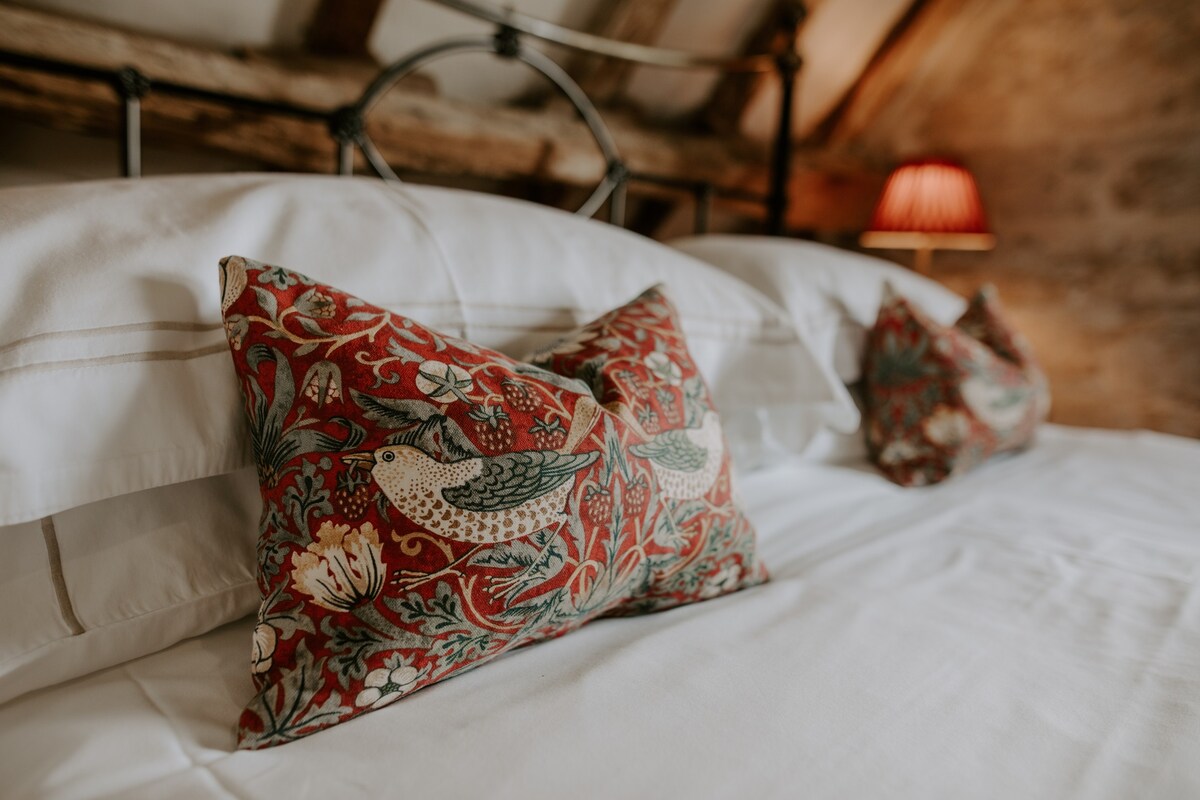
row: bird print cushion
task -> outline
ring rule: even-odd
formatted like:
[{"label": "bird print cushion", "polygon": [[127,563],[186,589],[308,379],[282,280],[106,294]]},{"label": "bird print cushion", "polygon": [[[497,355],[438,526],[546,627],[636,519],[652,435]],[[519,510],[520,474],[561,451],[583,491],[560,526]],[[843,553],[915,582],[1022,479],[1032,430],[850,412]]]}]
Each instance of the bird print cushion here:
[{"label": "bird print cushion", "polygon": [[534,365],[583,381],[597,400],[638,434],[641,442],[630,446],[630,453],[649,466],[650,475],[639,477],[638,487],[647,486],[651,476],[661,496],[668,501],[694,500],[706,496],[726,466],[725,441],[705,383],[689,358],[676,313],[657,285],[629,304],[606,315],[528,359]]},{"label": "bird print cushion", "polygon": [[749,587],[767,579],[755,550],[755,534],[732,494],[730,464],[716,411],[690,357],[670,304],[654,289],[542,355],[550,371],[434,331],[295,272],[232,256],[221,262],[222,308],[227,337],[244,397],[263,502],[257,557],[261,604],[251,649],[251,669],[258,692],[240,716],[238,746],[255,749],[285,743],[383,706],[522,645],[561,635],[595,618],[661,610]]},{"label": "bird print cushion", "polygon": [[869,457],[892,481],[905,486],[930,485],[967,471],[998,452],[1022,448],[1032,442],[1036,426],[1050,409],[1047,383],[1023,337],[1006,321],[994,289],[987,285],[978,292],[953,328],[936,324],[904,298],[889,290],[869,338],[863,367],[864,424]]}]

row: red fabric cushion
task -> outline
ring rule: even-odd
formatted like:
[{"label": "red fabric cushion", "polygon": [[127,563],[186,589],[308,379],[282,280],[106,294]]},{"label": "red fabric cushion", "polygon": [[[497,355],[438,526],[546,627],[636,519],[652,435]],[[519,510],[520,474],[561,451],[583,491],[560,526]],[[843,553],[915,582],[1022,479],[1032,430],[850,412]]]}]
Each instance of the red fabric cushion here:
[{"label": "red fabric cushion", "polygon": [[937,325],[903,297],[893,293],[883,302],[874,328],[869,334],[864,366],[864,421],[870,458],[892,481],[905,486],[929,485],[966,472],[996,453],[1025,447],[1032,441],[1037,423],[1044,419],[1050,405],[1047,384],[1022,336],[1006,321],[993,288],[985,287],[978,292],[954,327]]},{"label": "red fabric cushion", "polygon": [[558,345],[545,362],[588,381],[583,383],[439,333],[288,270],[232,256],[222,262],[223,311],[234,363],[243,387],[264,504],[258,553],[262,604],[253,644],[253,673],[259,692],[240,717],[239,747],[258,748],[284,743],[374,709],[522,645],[563,634],[599,616],[660,610],[751,586],[767,579],[755,550],[754,531],[730,494],[730,467],[716,412],[690,358],[671,305],[654,289]]}]

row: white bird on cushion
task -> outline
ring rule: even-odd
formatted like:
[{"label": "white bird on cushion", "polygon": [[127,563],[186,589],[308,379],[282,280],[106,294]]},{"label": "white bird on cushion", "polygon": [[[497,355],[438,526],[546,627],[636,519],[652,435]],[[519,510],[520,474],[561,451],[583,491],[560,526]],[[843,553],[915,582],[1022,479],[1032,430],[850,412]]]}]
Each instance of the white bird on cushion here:
[{"label": "white bird on cushion", "polygon": [[724,453],[724,441],[717,413],[709,411],[704,414],[700,427],[664,431],[646,443],[631,447],[630,452],[635,456],[649,460],[652,471],[664,497],[681,500],[698,498],[708,493],[714,484],[722,465]]},{"label": "white bird on cushion", "polygon": [[494,456],[470,457],[447,463],[440,462],[419,449],[405,444],[381,447],[373,452],[342,456],[345,461],[371,464],[371,474],[393,506],[414,522],[447,539],[482,544],[493,544],[529,535],[560,521],[577,473],[591,465],[599,456],[598,452],[573,454],[547,450],[529,450]]}]

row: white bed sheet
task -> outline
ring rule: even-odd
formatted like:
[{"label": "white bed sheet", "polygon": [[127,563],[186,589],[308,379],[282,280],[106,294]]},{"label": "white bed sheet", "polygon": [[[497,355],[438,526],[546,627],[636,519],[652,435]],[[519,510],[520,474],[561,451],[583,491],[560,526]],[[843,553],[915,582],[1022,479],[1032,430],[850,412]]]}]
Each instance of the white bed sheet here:
[{"label": "white bed sheet", "polygon": [[525,649],[371,714],[288,745],[260,752],[232,752],[234,720],[252,691],[246,663],[252,622],[242,621],[145,658],[0,706],[0,788],[11,797],[487,797],[1123,798],[1200,797],[1200,443],[1161,435],[1048,428],[1033,450],[989,464],[959,481],[928,489],[898,489],[863,467],[834,467],[794,461],[742,481],[775,580],[761,588],[656,615],[594,623],[565,638]]}]

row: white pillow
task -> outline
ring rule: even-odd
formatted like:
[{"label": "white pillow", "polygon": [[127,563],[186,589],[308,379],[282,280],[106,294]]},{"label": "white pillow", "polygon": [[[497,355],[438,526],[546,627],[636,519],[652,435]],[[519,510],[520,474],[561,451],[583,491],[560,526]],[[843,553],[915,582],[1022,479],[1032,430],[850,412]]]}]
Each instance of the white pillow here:
[{"label": "white pillow", "polygon": [[518,355],[620,304],[654,282],[668,282],[694,353],[723,410],[731,447],[745,462],[773,447],[803,448],[824,423],[853,428],[858,417],[839,384],[797,335],[785,313],[754,290],[705,264],[619,229],[517,201],[421,187],[393,188],[377,180],[306,176],[229,175],[104,182],[0,191],[0,253],[4,251],[9,289],[0,298],[0,531],[7,558],[0,587],[0,701],[157,650],[252,612],[258,603],[253,552],[260,506],[238,387],[221,327],[216,261],[230,252],[244,252],[304,269],[438,328]]},{"label": "white pillow", "polygon": [[249,614],[258,607],[259,594],[255,579],[255,549],[261,505],[255,471],[248,467],[233,473],[144,491],[92,503],[38,520],[0,528],[6,558],[0,581],[0,703],[28,692],[145,655]]},{"label": "white pillow", "polygon": [[750,463],[771,447],[802,449],[823,423],[847,430],[858,424],[857,410],[779,308],[743,283],[669,248],[605,224],[519,201],[427,187],[393,187],[375,179],[239,174],[95,182],[0,191],[0,252],[4,253],[7,287],[0,304],[0,525],[15,525],[109,497],[229,472],[250,463],[238,390],[221,329],[215,263],[232,252],[306,271],[431,326],[518,355],[626,301],[653,283],[665,281],[679,309],[690,346],[721,410],[736,458]]},{"label": "white pillow", "polygon": [[848,385],[860,379],[866,334],[874,325],[882,301],[884,284],[890,281],[896,291],[913,301],[940,324],[951,324],[965,311],[966,301],[942,285],[888,261],[803,240],[733,235],[708,235],[674,240],[670,246],[714,265],[753,286],[787,310],[796,326],[806,334],[828,366]]}]

